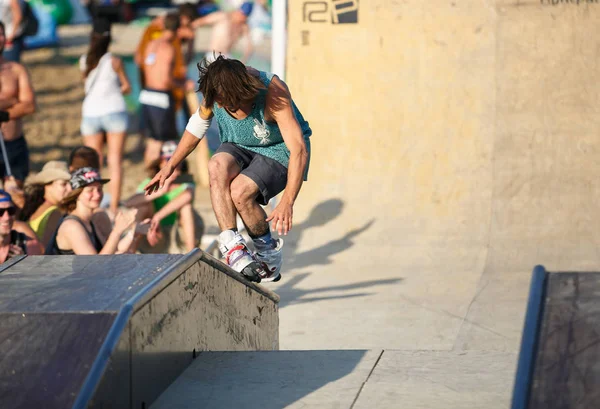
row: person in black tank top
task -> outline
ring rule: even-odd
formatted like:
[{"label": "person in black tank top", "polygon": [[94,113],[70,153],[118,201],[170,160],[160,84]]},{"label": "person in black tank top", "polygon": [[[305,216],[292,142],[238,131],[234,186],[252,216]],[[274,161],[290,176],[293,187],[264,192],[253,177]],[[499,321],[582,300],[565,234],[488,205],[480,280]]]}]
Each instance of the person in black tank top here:
[{"label": "person in black tank top", "polygon": [[[131,211],[126,214],[120,213],[116,215],[113,229],[105,242],[101,241],[96,232],[91,220],[95,210],[99,208],[103,195],[101,186],[110,180],[101,178],[99,173],[95,168],[85,167],[74,171],[70,181],[73,191],[62,200],[59,206],[67,214],[61,221],[53,238],[47,246],[46,254],[73,255],[114,254],[126,252],[131,249],[135,235],[142,232],[136,228],[135,221],[136,211]],[[129,232],[121,239],[122,234],[129,230]]]}]

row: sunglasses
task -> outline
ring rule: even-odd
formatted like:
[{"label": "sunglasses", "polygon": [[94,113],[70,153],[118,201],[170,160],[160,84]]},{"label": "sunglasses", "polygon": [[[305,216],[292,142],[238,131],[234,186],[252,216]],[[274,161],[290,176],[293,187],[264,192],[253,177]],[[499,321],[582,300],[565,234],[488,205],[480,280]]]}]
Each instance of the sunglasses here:
[{"label": "sunglasses", "polygon": [[0,217],[4,216],[4,212],[8,212],[9,216],[14,216],[16,213],[16,207],[12,206],[11,207],[5,208],[0,208]]}]

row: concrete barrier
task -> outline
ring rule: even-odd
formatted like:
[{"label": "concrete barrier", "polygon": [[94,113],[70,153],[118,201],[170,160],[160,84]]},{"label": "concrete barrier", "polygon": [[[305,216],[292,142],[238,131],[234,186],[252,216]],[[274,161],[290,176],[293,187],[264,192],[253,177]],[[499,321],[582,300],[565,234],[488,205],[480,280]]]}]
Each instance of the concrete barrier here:
[{"label": "concrete barrier", "polygon": [[0,273],[0,354],[2,358],[0,377],[0,407],[9,408],[42,406],[52,408],[118,407],[147,408],[178,375],[203,351],[278,350],[278,297],[266,289],[248,282],[240,275],[199,249],[185,255],[54,256],[26,257]]}]

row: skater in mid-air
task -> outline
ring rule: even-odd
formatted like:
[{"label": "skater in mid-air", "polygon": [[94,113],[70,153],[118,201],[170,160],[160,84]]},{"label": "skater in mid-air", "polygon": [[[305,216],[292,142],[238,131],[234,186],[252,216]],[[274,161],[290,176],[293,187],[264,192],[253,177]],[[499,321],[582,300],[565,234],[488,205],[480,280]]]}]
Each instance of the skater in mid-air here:
[{"label": "skater in mid-air", "polygon": [[[272,238],[269,226],[280,235],[286,235],[292,227],[293,206],[302,184],[307,178],[310,149],[311,128],[294,103],[287,85],[275,75],[247,67],[240,61],[219,55],[211,64],[205,58],[199,65],[199,90],[204,98],[200,107],[191,117],[174,154],[167,164],[145,187],[146,195],[161,189],[176,167],[196,148],[215,116],[219,127],[221,144],[209,162],[211,202],[221,233],[218,238],[220,250],[229,266],[253,281],[278,281],[281,275],[283,239]],[[244,239],[237,229],[236,217],[238,213],[241,217],[256,250],[254,254],[250,252]],[[268,217],[261,206],[284,190],[276,207]]]}]

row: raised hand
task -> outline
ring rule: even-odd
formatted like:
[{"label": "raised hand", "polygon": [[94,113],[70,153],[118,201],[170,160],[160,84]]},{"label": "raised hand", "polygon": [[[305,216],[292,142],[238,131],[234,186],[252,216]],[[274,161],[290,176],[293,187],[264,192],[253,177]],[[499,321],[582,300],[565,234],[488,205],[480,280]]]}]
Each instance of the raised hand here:
[{"label": "raised hand", "polygon": [[292,226],[293,213],[293,209],[292,205],[286,202],[282,201],[277,206],[271,214],[266,220],[268,222],[272,222],[272,230],[277,231],[279,235],[286,235],[291,230]]},{"label": "raised hand", "polygon": [[164,187],[166,182],[173,173],[174,169],[167,165],[160,170],[144,188],[146,195],[150,195],[156,192]]}]

